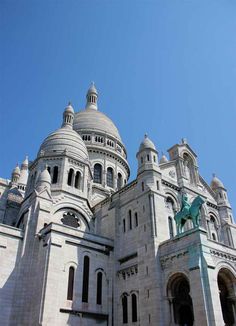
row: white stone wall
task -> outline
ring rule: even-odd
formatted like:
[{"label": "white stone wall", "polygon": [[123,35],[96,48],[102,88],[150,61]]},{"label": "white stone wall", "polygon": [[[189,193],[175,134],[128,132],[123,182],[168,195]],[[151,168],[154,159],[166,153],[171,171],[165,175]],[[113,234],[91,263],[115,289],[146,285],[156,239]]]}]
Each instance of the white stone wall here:
[{"label": "white stone wall", "polygon": [[0,298],[1,316],[0,325],[9,325],[10,317],[14,308],[13,303],[14,291],[16,283],[19,282],[18,273],[18,265],[20,257],[20,253],[23,235],[21,231],[15,228],[6,225],[0,224],[0,287]]}]

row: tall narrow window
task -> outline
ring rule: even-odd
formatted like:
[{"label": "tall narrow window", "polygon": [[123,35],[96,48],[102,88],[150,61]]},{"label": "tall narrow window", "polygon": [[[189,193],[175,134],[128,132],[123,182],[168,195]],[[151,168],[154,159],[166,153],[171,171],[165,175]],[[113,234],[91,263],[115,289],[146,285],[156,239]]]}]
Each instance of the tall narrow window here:
[{"label": "tall narrow window", "polygon": [[132,322],[137,322],[137,296],[134,294],[133,293],[131,297],[132,305]]},{"label": "tall narrow window", "polygon": [[57,183],[58,177],[58,166],[54,166],[53,171],[52,183],[54,184]]},{"label": "tall narrow window", "polygon": [[107,186],[108,186],[113,188],[114,184],[113,179],[113,169],[110,167],[108,167],[107,170]]},{"label": "tall narrow window", "polygon": [[122,185],[122,177],[121,173],[118,173],[117,186],[118,190],[121,189]]},{"label": "tall narrow window", "polygon": [[135,225],[137,228],[138,224],[138,214],[139,213],[135,212]]},{"label": "tall narrow window", "polygon": [[123,295],[122,302],[123,318],[123,324],[127,324],[128,322],[128,302],[126,294],[124,297]]},{"label": "tall narrow window", "polygon": [[102,276],[103,278],[102,272],[98,272],[97,277],[97,304],[101,305],[102,303]]},{"label": "tall narrow window", "polygon": [[169,215],[168,220],[169,228],[169,232],[170,238],[173,238],[174,234],[173,230],[173,226],[172,219]]},{"label": "tall narrow window", "polygon": [[102,182],[102,167],[101,165],[97,163],[97,164],[94,165],[94,183],[96,183],[101,184]]},{"label": "tall narrow window", "polygon": [[144,191],[144,182],[142,182],[142,191]]},{"label": "tall narrow window", "polygon": [[72,181],[74,173],[74,170],[71,168],[69,171],[68,177],[68,181],[67,182],[70,187],[72,185]]},{"label": "tall narrow window", "polygon": [[89,257],[87,256],[84,257],[83,275],[83,280],[82,297],[82,302],[88,302],[88,298],[89,282],[89,268],[90,264]]},{"label": "tall narrow window", "polygon": [[49,166],[48,165],[47,169],[50,175],[51,175],[51,167]]},{"label": "tall narrow window", "polygon": [[123,232],[126,232],[126,221],[127,220],[123,219]]},{"label": "tall narrow window", "polygon": [[73,296],[74,282],[74,267],[71,266],[69,269],[68,285],[67,298],[67,300],[73,300]]},{"label": "tall narrow window", "polygon": [[132,213],[130,209],[128,213],[129,219],[129,228],[131,231],[132,227]]},{"label": "tall narrow window", "polygon": [[81,175],[79,171],[77,171],[75,177],[75,185],[74,183],[75,188],[79,189],[80,187]]}]

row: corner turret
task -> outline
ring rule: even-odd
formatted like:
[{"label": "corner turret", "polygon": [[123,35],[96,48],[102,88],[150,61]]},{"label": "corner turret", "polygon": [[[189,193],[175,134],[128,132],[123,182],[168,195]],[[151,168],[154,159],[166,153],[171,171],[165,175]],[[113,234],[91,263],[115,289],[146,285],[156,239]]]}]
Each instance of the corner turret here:
[{"label": "corner turret", "polygon": [[14,169],[13,169],[12,173],[11,182],[12,186],[16,186],[18,183],[19,177],[20,179],[20,173],[21,173],[18,163]]},{"label": "corner turret", "polygon": [[144,137],[144,138],[140,145],[139,150],[136,156],[138,160],[138,175],[142,173],[143,171],[148,170],[154,170],[159,171],[158,158],[158,153],[154,144],[148,137],[146,133]]}]

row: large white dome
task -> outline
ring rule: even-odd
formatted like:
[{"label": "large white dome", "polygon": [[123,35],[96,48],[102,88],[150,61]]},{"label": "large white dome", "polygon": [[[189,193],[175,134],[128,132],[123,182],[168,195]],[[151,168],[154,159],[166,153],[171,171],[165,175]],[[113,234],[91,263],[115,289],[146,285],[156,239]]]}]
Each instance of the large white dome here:
[{"label": "large white dome", "polygon": [[74,123],[73,127],[75,131],[79,132],[87,130],[91,131],[95,131],[105,133],[116,138],[121,141],[121,138],[119,134],[118,130],[114,124],[111,119],[101,112],[97,110],[96,110],[88,108],[84,110],[77,113],[75,113]]},{"label": "large white dome", "polygon": [[77,132],[72,129],[66,128],[67,127],[63,127],[59,129],[50,134],[43,142],[39,150],[38,155],[39,156],[43,152],[45,153],[43,154],[50,153],[55,153],[53,154],[60,153],[66,151],[67,153],[77,157],[83,160],[88,160],[88,153],[85,144],[82,139]]}]

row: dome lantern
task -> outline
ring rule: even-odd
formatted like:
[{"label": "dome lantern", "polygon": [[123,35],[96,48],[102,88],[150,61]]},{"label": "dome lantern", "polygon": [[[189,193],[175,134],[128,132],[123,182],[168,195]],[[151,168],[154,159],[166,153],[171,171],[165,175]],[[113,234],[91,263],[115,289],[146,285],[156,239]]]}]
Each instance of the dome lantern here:
[{"label": "dome lantern", "polygon": [[62,128],[65,128],[72,129],[74,117],[74,110],[70,102],[69,102],[67,107],[65,109],[63,115],[63,119]]},{"label": "dome lantern", "polygon": [[88,90],[86,97],[87,99],[86,109],[92,109],[96,110],[98,109],[97,106],[98,93],[94,83],[93,81],[89,89]]}]

